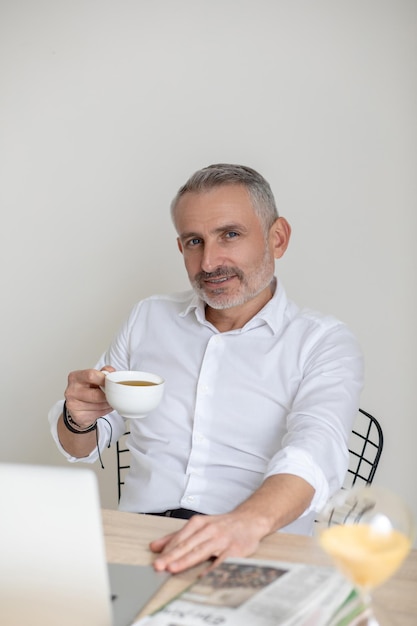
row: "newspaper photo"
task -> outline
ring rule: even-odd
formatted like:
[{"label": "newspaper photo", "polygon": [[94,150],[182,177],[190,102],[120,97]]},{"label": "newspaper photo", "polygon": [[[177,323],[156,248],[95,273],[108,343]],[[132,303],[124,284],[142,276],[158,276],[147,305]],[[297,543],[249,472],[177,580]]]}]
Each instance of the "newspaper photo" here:
[{"label": "newspaper photo", "polygon": [[[351,611],[350,604],[356,605],[352,585],[333,568],[296,563],[290,563],[265,560],[239,559],[228,559],[196,581],[191,586],[156,613],[139,621],[135,625],[152,626],[241,626],[245,624],[252,626],[322,626],[348,623],[346,616]],[[344,621],[338,622],[332,619],[343,605]],[[349,603],[346,609],[346,602],[349,598]]]}]

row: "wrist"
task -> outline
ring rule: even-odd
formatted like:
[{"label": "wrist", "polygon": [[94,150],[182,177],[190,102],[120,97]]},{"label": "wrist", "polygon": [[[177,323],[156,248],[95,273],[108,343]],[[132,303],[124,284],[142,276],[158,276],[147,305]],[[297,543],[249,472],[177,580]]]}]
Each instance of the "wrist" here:
[{"label": "wrist", "polygon": [[74,420],[68,410],[66,404],[65,400],[63,407],[63,412],[62,414],[64,426],[71,432],[75,434],[86,434],[93,431],[97,429],[97,421],[85,428],[78,425]]}]

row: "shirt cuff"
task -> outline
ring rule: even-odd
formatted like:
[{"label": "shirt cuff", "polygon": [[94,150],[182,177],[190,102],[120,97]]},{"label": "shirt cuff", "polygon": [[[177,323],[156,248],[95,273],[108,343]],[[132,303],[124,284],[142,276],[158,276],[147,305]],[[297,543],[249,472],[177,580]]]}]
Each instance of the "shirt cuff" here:
[{"label": "shirt cuff", "polygon": [[[93,463],[97,460],[98,456],[97,445],[94,449],[88,456],[79,458],[71,455],[63,448],[59,439],[57,429],[57,425],[60,415],[62,414],[64,401],[60,400],[51,408],[48,414],[48,418],[50,425],[51,434],[59,450],[68,461],[74,463],[78,462]],[[97,425],[98,441],[99,449],[102,450],[108,445],[109,437],[109,427],[104,420],[98,420]]]},{"label": "shirt cuff", "polygon": [[329,484],[322,470],[314,461],[311,455],[304,450],[291,446],[287,446],[276,454],[269,462],[265,476],[265,479],[272,475],[281,474],[291,474],[301,477],[315,489],[315,493],[309,507],[304,512],[300,517],[304,517],[314,511],[316,512],[322,509],[326,503],[329,497]]}]

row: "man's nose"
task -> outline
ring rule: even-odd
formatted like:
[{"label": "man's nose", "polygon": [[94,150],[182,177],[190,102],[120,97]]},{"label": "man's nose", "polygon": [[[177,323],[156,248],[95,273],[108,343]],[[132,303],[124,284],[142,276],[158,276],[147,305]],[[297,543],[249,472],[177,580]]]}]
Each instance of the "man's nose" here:
[{"label": "man's nose", "polygon": [[215,242],[207,242],[207,240],[204,244],[203,254],[201,264],[201,269],[207,273],[212,272],[222,265],[222,254],[220,246]]}]

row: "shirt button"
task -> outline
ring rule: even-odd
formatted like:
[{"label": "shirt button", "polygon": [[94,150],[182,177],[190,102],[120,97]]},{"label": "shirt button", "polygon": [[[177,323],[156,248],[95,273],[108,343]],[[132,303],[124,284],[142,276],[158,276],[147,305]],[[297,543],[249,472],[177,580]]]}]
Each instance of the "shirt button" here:
[{"label": "shirt button", "polygon": [[187,496],[186,501],[189,502],[193,502],[195,498],[192,496]]}]

